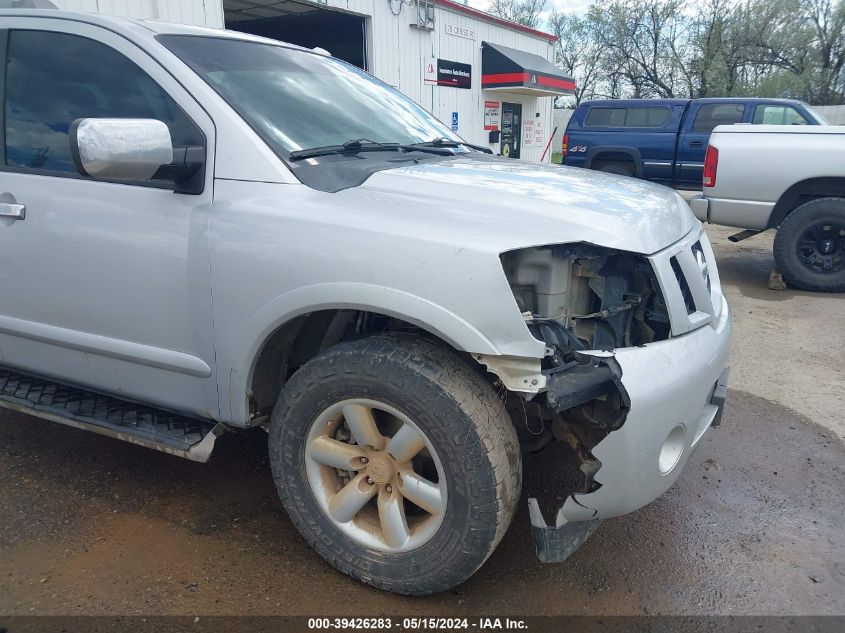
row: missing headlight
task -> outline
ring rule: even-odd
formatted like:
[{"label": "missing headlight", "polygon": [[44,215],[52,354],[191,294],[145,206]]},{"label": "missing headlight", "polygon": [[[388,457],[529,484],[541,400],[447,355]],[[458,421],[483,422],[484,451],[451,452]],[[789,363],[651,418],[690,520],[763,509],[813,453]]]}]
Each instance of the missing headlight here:
[{"label": "missing headlight", "polygon": [[[548,342],[549,332],[562,325],[572,336],[558,333],[554,339],[569,340],[572,349],[609,349],[640,345],[666,339],[671,335],[667,309],[652,267],[646,258],[635,254],[584,244],[539,247],[508,252],[501,255],[503,267],[520,310],[525,314],[534,336]],[[558,324],[554,327],[540,327],[551,322]]]}]

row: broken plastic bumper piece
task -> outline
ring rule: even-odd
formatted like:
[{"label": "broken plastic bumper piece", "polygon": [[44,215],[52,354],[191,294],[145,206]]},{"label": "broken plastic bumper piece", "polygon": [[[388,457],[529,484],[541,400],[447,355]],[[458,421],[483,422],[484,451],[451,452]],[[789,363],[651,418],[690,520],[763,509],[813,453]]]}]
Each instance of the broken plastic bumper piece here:
[{"label": "broken plastic bumper piece", "polygon": [[[593,364],[593,370],[573,378],[570,385],[578,395],[575,402],[621,385],[630,407],[623,423],[589,450],[600,466],[593,475],[596,485],[591,492],[570,495],[558,511],[554,526],[547,525],[534,498],[528,501],[538,558],[548,562],[565,560],[592,532],[600,520],[632,512],[659,497],[676,481],[687,461],[710,428],[720,424],[726,400],[728,372],[726,368],[731,338],[731,314],[724,299],[721,312],[715,322],[678,337],[636,348],[617,349],[601,358],[609,362]],[[561,411],[569,402],[556,402],[564,396],[553,392],[548,401]],[[550,377],[548,389],[558,391],[558,379]]]},{"label": "broken plastic bumper piece", "polygon": [[[600,524],[601,520],[580,521],[552,526],[548,526],[543,518],[537,499],[531,498],[529,502],[529,512],[535,549],[538,559],[545,563],[556,563],[565,561],[581,546]],[[563,520],[561,512],[558,512],[557,521]]]}]

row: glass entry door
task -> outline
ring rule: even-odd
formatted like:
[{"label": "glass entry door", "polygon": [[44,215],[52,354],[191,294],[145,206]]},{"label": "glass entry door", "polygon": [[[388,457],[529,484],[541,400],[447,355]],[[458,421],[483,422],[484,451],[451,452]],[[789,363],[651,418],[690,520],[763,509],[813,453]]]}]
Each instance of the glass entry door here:
[{"label": "glass entry door", "polygon": [[500,151],[503,156],[510,158],[520,158],[521,127],[521,118],[522,108],[521,104],[510,103],[502,102],[502,109],[501,132],[501,142]]}]

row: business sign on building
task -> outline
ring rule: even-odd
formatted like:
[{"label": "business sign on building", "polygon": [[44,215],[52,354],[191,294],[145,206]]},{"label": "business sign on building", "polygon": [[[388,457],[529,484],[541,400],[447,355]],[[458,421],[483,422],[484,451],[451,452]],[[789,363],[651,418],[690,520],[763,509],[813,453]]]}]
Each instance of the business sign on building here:
[{"label": "business sign on building", "polygon": [[488,131],[497,130],[499,129],[500,121],[500,114],[501,110],[499,101],[484,101],[484,130]]},{"label": "business sign on building", "polygon": [[445,32],[450,35],[472,40],[477,40],[477,35],[474,29],[459,26],[454,24],[446,23],[445,26]]},{"label": "business sign on building", "polygon": [[545,128],[543,120],[540,118],[535,119],[527,116],[523,121],[522,134],[522,147],[532,147],[543,146],[545,142]]},{"label": "business sign on building", "polygon": [[544,124],[542,119],[537,119],[534,126],[534,144],[538,146],[543,146],[545,143],[545,135]]},{"label": "business sign on building", "polygon": [[522,129],[523,134],[522,147],[529,147],[534,146],[535,142],[534,118],[527,117],[523,120]]},{"label": "business sign on building", "polygon": [[424,82],[427,84],[453,87],[467,89],[471,89],[471,65],[448,60],[429,58],[426,62],[424,72]]},{"label": "business sign on building", "polygon": [[424,83],[430,85],[436,85],[437,81],[437,60],[432,57],[427,58],[424,66]]}]

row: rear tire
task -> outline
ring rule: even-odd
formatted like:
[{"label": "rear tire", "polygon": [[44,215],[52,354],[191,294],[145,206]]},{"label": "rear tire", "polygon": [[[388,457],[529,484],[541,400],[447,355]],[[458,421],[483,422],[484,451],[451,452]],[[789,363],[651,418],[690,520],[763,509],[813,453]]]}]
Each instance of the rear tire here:
[{"label": "rear tire", "polygon": [[828,197],[812,200],[796,208],[782,222],[775,236],[773,252],[776,264],[789,285],[805,290],[824,292],[845,292],[845,198]]},{"label": "rear tire", "polygon": [[610,162],[597,167],[597,170],[602,172],[624,176],[632,177],[634,176],[634,172],[630,166],[624,163],[618,162]]},{"label": "rear tire", "polygon": [[[339,570],[375,587],[400,594],[423,595],[446,590],[466,580],[486,561],[503,536],[513,516],[521,491],[521,456],[514,426],[490,384],[466,361],[444,345],[413,335],[380,335],[335,346],[306,363],[290,379],[277,400],[270,420],[269,450],[273,477],[284,507],[303,537],[321,556]],[[411,477],[426,469],[428,497],[415,506]],[[416,434],[418,455],[410,462],[401,456],[399,428],[404,436]],[[324,451],[327,445],[345,460],[351,456],[353,466],[340,468]],[[350,494],[361,502],[341,513]],[[384,509],[398,497],[391,514]],[[363,465],[356,451],[367,457]]]}]

